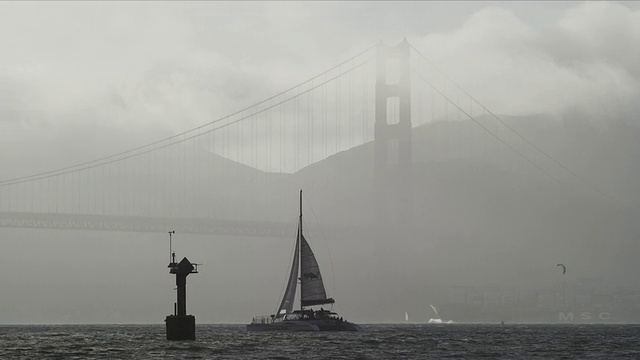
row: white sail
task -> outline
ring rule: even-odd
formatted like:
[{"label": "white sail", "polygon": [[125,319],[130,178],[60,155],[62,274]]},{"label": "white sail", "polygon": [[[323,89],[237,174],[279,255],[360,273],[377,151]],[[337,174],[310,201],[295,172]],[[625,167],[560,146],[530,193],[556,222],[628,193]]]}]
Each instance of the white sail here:
[{"label": "white sail", "polygon": [[405,321],[409,321],[409,317],[408,312],[405,312]]},{"label": "white sail", "polygon": [[435,314],[436,314],[437,318],[441,318],[441,317],[438,312],[435,306],[434,306],[430,304],[431,307]]}]

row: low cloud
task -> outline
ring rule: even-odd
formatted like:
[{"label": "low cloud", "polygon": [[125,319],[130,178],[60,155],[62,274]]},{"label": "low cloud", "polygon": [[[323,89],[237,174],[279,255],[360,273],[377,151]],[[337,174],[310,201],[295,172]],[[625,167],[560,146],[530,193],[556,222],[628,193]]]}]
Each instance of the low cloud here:
[{"label": "low cloud", "polygon": [[559,114],[578,110],[590,116],[589,121],[597,123],[626,122],[640,124],[636,115],[640,107],[636,100],[640,94],[640,54],[636,50],[640,37],[640,10],[633,10],[618,3],[602,2],[579,3],[566,11],[557,22],[536,28],[528,24],[511,11],[500,7],[489,7],[476,12],[459,28],[450,32],[429,34],[413,42],[452,78],[495,112],[518,115],[524,115],[547,112]]},{"label": "low cloud", "polygon": [[606,123],[621,121],[638,124],[640,85],[640,54],[636,51],[640,38],[640,7],[610,2],[572,3],[548,22],[535,22],[511,3],[470,3],[465,6],[436,3],[254,3],[249,7],[235,3],[0,3],[0,37],[6,50],[0,62],[0,85],[3,135],[28,150],[41,135],[48,136],[105,127],[124,132],[156,134],[178,133],[244,108],[305,80],[382,39],[389,44],[405,37],[458,83],[494,112],[517,115],[580,112],[589,122]]}]

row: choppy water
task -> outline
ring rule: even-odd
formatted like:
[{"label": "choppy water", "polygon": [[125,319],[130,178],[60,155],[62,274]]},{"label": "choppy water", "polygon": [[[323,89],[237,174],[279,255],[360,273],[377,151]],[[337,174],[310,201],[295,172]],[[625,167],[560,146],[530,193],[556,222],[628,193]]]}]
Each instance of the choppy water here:
[{"label": "choppy water", "polygon": [[445,324],[439,325],[364,325],[365,332],[355,333],[248,333],[240,325],[198,325],[196,341],[166,342],[163,325],[75,325],[51,326],[0,326],[0,359],[224,359],[425,359],[468,358],[525,359],[540,358],[571,359],[599,358],[604,359],[640,359],[640,325],[482,325]]}]

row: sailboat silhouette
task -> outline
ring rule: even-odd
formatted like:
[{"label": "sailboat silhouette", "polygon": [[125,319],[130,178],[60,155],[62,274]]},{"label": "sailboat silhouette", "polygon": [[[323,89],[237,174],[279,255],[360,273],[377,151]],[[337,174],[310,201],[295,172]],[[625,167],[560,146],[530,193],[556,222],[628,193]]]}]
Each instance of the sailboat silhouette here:
[{"label": "sailboat silhouette", "polygon": [[[294,253],[288,282],[281,302],[276,313],[270,316],[254,317],[252,323],[245,328],[250,331],[269,331],[273,330],[282,331],[361,331],[360,326],[345,320],[336,313],[322,308],[318,310],[309,309],[313,306],[328,304],[333,304],[335,300],[327,296],[319,266],[311,247],[303,235],[302,220],[302,189],[300,195],[300,210],[298,228]],[[300,301],[300,310],[293,310],[298,280],[301,288]]]}]

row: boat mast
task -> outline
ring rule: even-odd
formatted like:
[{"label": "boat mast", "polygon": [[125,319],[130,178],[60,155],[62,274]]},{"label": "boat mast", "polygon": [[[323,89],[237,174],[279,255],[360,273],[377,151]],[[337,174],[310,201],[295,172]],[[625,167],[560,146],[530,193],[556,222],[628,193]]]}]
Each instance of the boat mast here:
[{"label": "boat mast", "polygon": [[[300,190],[299,201],[299,205],[300,209],[299,214],[299,224],[297,240],[297,247],[299,252],[300,260],[298,266],[298,278],[301,282],[302,257],[301,250],[301,242],[300,240],[302,236],[302,189]],[[300,295],[300,310],[303,310],[302,301],[302,292]],[[301,290],[302,288],[302,283],[301,285]]]}]

